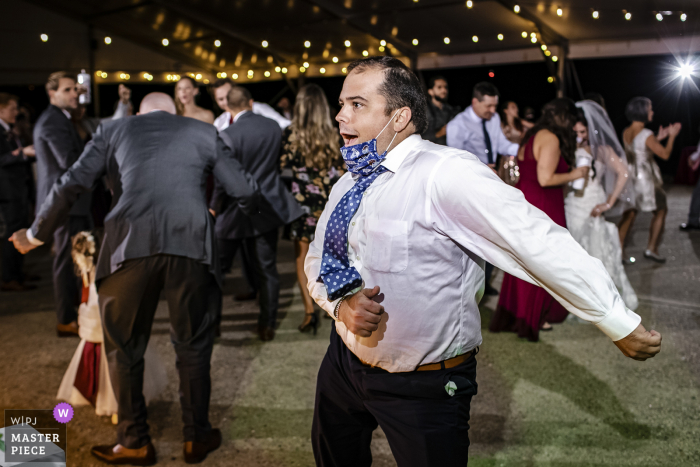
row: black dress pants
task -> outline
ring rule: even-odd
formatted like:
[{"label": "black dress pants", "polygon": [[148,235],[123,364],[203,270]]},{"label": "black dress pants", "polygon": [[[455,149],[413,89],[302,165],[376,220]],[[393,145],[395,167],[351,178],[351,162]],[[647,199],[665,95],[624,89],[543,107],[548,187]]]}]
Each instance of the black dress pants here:
[{"label": "black dress pants", "polygon": [[184,441],[204,441],[211,430],[208,415],[211,388],[210,363],[214,339],[214,327],[221,314],[221,291],[208,266],[190,258],[167,255],[158,255],[126,261],[119,270],[100,281],[98,291],[104,334],[104,344],[111,378],[118,404],[117,442],[125,447],[136,449],[144,446],[150,442],[146,405],[143,393],[144,356],[150,336],[154,315],[162,292],[170,308],[171,340],[174,346],[180,383],[179,393],[184,427]]},{"label": "black dress pants", "polygon": [[23,262],[24,256],[8,240],[14,232],[28,227],[28,215],[29,207],[26,200],[18,199],[12,200],[0,200],[0,212],[5,222],[5,231],[0,240],[2,244],[0,247],[0,256],[2,259],[2,282],[16,281],[22,283],[24,279],[23,274]]},{"label": "black dress pants", "polygon": [[700,225],[700,179],[698,181],[692,195],[690,208],[687,223],[691,225],[696,226]]},{"label": "black dress pants", "polygon": [[[373,430],[379,425],[383,430],[399,467],[467,466],[469,441],[468,435],[470,402],[477,391],[476,376],[476,360],[474,355],[458,366],[450,369],[417,372],[391,373],[364,365],[346,346],[337,334],[333,323],[331,342],[318,374],[312,436],[312,443],[316,464],[322,467],[340,466],[363,467],[372,465],[370,445]],[[445,387],[451,380],[457,387],[453,396],[449,395]]]},{"label": "black dress pants", "polygon": [[66,222],[54,231],[54,244],[55,254],[53,265],[54,292],[57,309],[57,319],[60,324],[67,324],[77,320],[77,304],[79,300],[82,281],[77,276],[71,254],[72,248],[72,237],[82,231],[90,230],[92,226],[91,219],[86,216],[70,216]]},{"label": "black dress pants", "polygon": [[261,235],[244,239],[228,240],[219,238],[218,245],[222,268],[226,269],[227,264],[229,268],[238,249],[242,248],[244,252],[244,258],[248,253],[250,269],[259,293],[260,313],[258,322],[260,326],[275,327],[278,311],[280,282],[277,267],[278,228]]}]

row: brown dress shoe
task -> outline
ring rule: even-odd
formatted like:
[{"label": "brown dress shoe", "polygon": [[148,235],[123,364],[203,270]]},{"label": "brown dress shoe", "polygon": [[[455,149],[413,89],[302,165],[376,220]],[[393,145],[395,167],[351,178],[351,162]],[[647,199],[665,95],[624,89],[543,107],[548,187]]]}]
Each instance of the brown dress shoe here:
[{"label": "brown dress shoe", "polygon": [[263,341],[270,341],[274,339],[275,335],[275,329],[272,327],[263,326],[259,325],[258,328],[258,332],[259,338]]},{"label": "brown dress shoe", "polygon": [[132,449],[126,448],[119,444],[94,446],[91,449],[91,454],[98,459],[108,464],[115,465],[127,465],[148,466],[156,464],[156,451],[151,442],[146,445],[138,449]]},{"label": "brown dress shoe", "polygon": [[16,280],[7,282],[3,282],[1,286],[0,285],[0,290],[8,292],[19,292],[28,291],[36,289],[36,286],[27,284],[23,284]]},{"label": "brown dress shoe", "polygon": [[222,441],[222,436],[219,429],[212,429],[207,440],[203,442],[193,441],[188,441],[184,443],[183,451],[185,463],[194,464],[202,462],[207,456],[211,452],[219,448]]},{"label": "brown dress shoe", "polygon": [[79,337],[79,328],[77,323],[78,322],[74,321],[68,324],[57,324],[57,333],[58,337]]}]

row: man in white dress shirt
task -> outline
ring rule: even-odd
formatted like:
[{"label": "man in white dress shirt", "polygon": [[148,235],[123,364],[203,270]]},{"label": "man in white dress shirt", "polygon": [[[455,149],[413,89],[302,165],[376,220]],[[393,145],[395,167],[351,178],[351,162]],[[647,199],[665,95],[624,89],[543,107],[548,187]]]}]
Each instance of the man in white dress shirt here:
[{"label": "man in white dress shirt", "polygon": [[[232,113],[228,106],[227,99],[228,94],[232,87],[237,85],[231,79],[227,78],[221,78],[214,82],[212,86],[215,100],[217,104],[223,112],[214,122],[214,126],[221,132],[233,123]],[[254,102],[252,108],[253,113],[269,118],[277,122],[282,131],[291,124],[290,120],[281,115],[268,104],[258,102]]]},{"label": "man in white dress shirt", "polygon": [[[627,309],[601,262],[589,256],[568,232],[526,201],[520,191],[505,184],[472,153],[423,141],[420,136],[426,125],[425,99],[418,79],[401,61],[390,57],[373,57],[350,64],[339,101],[341,109],[336,118],[346,147],[377,140],[377,154],[390,150],[381,164],[372,165],[380,175],[346,173],[333,188],[305,262],[309,291],[317,303],[335,320],[330,345],[318,374],[312,441],[316,463],[321,466],[371,466],[370,440],[377,425],[382,427],[399,466],[467,465],[469,408],[472,396],[476,394],[476,354],[482,341],[479,308],[484,286],[483,258],[518,278],[543,286],[572,313],[592,323],[611,338],[624,354],[640,361],[652,357],[660,350],[661,336],[655,331],[647,332],[634,312]],[[338,257],[328,246],[341,244],[348,266],[339,266],[343,271],[360,273],[362,285],[334,300],[342,271],[327,278],[329,256]],[[337,217],[344,211],[348,214],[345,223]],[[365,194],[354,195],[364,183]],[[355,213],[349,208],[359,198]]]}]

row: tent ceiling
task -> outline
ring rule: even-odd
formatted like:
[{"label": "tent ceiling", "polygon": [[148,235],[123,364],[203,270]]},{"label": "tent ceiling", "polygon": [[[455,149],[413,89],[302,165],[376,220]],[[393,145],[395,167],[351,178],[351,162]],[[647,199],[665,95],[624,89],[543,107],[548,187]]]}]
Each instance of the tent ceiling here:
[{"label": "tent ceiling", "polygon": [[[29,0],[34,4],[92,25],[98,29],[147,47],[191,67],[197,67],[210,73],[255,70],[257,77],[276,66],[289,67],[292,76],[304,62],[309,62],[313,71],[327,66],[329,74],[339,73],[343,64],[362,57],[364,51],[372,55],[384,53],[406,57],[416,63],[419,56],[448,56],[533,48],[530,33],[537,33],[537,45],[581,42],[663,38],[693,35],[695,26],[700,24],[700,2],[691,0],[572,0],[540,1],[474,0],[471,9],[461,0],[116,0]],[[655,16],[661,8],[664,21],[658,21]],[[386,50],[380,52],[381,40],[388,42]],[[689,16],[685,23],[679,18],[683,11]],[[632,14],[631,20],[625,20],[624,10]],[[598,20],[592,17],[593,10],[600,12]],[[333,65],[332,57],[338,57],[339,65]],[[168,39],[170,45],[163,47],[162,39]],[[517,15],[512,8],[517,4],[520,11]],[[222,42],[220,47],[215,46],[216,39]],[[351,47],[343,45],[349,39]]]}]

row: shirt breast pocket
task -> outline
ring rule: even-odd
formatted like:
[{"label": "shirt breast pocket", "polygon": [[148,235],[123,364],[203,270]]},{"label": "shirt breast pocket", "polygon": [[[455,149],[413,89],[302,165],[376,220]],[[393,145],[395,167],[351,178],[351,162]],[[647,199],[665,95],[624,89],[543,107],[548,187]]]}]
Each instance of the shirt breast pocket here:
[{"label": "shirt breast pocket", "polygon": [[372,219],[367,219],[366,224],[367,246],[365,256],[361,262],[370,270],[381,272],[398,273],[403,271],[407,268],[408,262],[408,226],[407,222],[403,221]]}]

